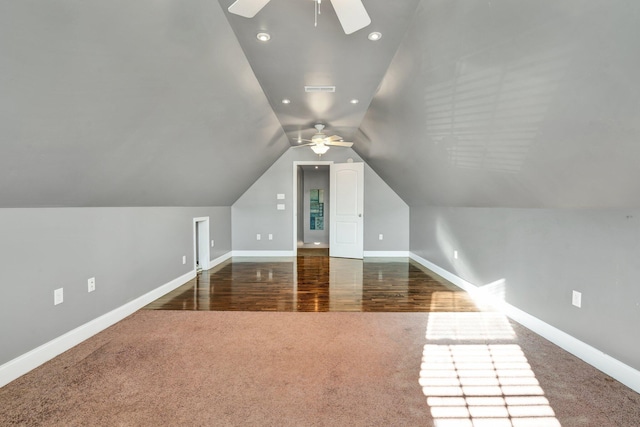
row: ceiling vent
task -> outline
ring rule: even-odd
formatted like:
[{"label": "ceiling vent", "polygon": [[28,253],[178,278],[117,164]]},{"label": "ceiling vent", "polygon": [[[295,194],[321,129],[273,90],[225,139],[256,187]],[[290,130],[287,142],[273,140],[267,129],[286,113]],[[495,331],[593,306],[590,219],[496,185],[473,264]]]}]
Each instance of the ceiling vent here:
[{"label": "ceiling vent", "polygon": [[305,92],[312,93],[316,93],[320,92],[324,93],[335,92],[336,87],[334,86],[305,86]]}]

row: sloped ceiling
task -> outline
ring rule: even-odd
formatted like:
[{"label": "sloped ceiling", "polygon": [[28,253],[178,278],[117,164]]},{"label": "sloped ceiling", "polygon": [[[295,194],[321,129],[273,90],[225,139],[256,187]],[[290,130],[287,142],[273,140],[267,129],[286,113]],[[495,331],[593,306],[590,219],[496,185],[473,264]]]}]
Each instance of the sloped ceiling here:
[{"label": "sloped ceiling", "polygon": [[362,123],[355,148],[409,205],[558,208],[599,208],[639,206],[640,193],[640,3],[625,1],[487,1],[423,0],[417,10],[414,21],[396,55]]},{"label": "sloped ceiling", "polygon": [[[343,34],[330,3],[325,0],[317,28],[313,27],[312,0],[273,0],[253,19],[230,16],[226,10],[232,0],[57,2],[32,0],[0,2],[0,207],[231,205],[293,143],[292,138],[311,136],[313,123],[327,123],[330,132],[355,140],[354,148],[409,205],[557,208],[637,206],[640,195],[640,48],[640,2],[600,0],[490,0],[363,0],[373,24],[347,37]],[[336,84],[334,95],[314,96],[301,92],[305,84]],[[269,45],[259,45],[254,34],[265,29],[273,34]],[[381,31],[384,37],[376,43],[365,39],[370,31]]]},{"label": "sloped ceiling", "polygon": [[73,206],[190,206],[231,205],[290,145],[218,3],[204,0],[158,1],[154,0],[118,1],[84,2],[12,1],[0,3],[0,207]]},{"label": "sloped ceiling", "polygon": [[[419,0],[390,1],[386,0],[365,0],[363,3],[371,20],[371,24],[349,35],[343,31],[330,0],[321,1],[319,15],[315,16],[314,0],[272,0],[251,19],[226,12],[229,21],[275,113],[287,134],[292,145],[296,145],[298,137],[309,139],[315,132],[312,125],[319,123],[325,124],[329,135],[337,134],[349,141],[355,136],[370,103],[412,19]],[[335,93],[306,93],[304,87],[316,85],[335,86]],[[272,38],[267,42],[260,42],[255,35],[261,32],[267,32]],[[383,36],[380,40],[370,41],[367,36],[372,32],[378,32]],[[236,0],[219,0],[224,11]],[[283,104],[282,99],[288,99],[291,103]],[[354,99],[360,101],[356,104],[349,102]]]}]

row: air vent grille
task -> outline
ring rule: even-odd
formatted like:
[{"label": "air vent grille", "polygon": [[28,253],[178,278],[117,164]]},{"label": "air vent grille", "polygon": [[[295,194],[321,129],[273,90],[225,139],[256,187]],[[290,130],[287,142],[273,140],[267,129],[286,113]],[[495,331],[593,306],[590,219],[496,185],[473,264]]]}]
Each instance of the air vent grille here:
[{"label": "air vent grille", "polygon": [[335,92],[336,87],[334,86],[319,86],[315,85],[317,86],[305,86],[305,92],[315,93],[319,92],[326,93],[331,92]]}]

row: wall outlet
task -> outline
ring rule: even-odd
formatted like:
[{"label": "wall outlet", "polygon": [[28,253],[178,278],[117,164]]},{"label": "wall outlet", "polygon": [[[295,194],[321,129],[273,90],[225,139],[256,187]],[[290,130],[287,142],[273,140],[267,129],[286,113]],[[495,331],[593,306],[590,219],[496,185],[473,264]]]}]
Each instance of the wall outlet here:
[{"label": "wall outlet", "polygon": [[211,247],[214,247],[214,241],[212,238],[211,243]]},{"label": "wall outlet", "polygon": [[88,279],[88,292],[92,292],[95,291],[95,277]]},{"label": "wall outlet", "polygon": [[62,303],[64,298],[63,297],[63,288],[59,288],[59,289],[54,290],[54,305],[57,305]]},{"label": "wall outlet", "polygon": [[577,291],[574,290],[572,296],[572,304],[577,307],[580,308],[581,308],[581,293]]},{"label": "wall outlet", "polygon": [[383,240],[383,234],[379,234],[379,240]]},{"label": "wall outlet", "polygon": [[273,240],[273,234],[268,234],[268,238],[269,240]]},{"label": "wall outlet", "polygon": [[277,204],[277,210],[285,210],[285,204]]},{"label": "wall outlet", "polygon": [[259,240],[257,241],[261,240],[261,234],[256,234],[256,240]]},{"label": "wall outlet", "polygon": [[182,263],[183,265],[186,264],[186,256],[183,256],[182,259]]},{"label": "wall outlet", "polygon": [[277,193],[277,199],[280,200],[284,200],[285,198],[285,194],[283,193]]},{"label": "wall outlet", "polygon": [[453,255],[454,255],[454,259],[458,259],[458,251],[456,250],[454,250]]}]

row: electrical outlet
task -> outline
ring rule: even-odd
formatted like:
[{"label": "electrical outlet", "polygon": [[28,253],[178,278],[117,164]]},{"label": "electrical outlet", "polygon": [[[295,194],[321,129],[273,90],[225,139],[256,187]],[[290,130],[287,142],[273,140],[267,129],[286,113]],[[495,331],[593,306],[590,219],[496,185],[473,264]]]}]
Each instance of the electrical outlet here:
[{"label": "electrical outlet", "polygon": [[453,255],[454,255],[454,259],[458,259],[458,251],[456,250],[454,250]]},{"label": "electrical outlet", "polygon": [[572,296],[572,304],[577,307],[580,308],[581,308],[581,295],[583,295],[579,292],[574,290]]},{"label": "electrical outlet", "polygon": [[88,279],[88,292],[91,292],[95,291],[95,277],[93,277]]},{"label": "electrical outlet", "polygon": [[269,234],[268,237],[269,240],[273,240],[273,234]]},{"label": "electrical outlet", "polygon": [[214,247],[214,241],[212,238],[211,243],[211,247]]},{"label": "electrical outlet", "polygon": [[186,264],[186,256],[183,256],[182,259],[182,263],[183,265]]},{"label": "electrical outlet", "polygon": [[63,288],[59,288],[59,289],[54,290],[54,305],[57,305],[62,303],[64,298],[63,295]]},{"label": "electrical outlet", "polygon": [[261,234],[256,234],[256,240],[259,240],[257,241],[261,240]]},{"label": "electrical outlet", "polygon": [[379,240],[383,240],[383,234],[379,234]]}]

